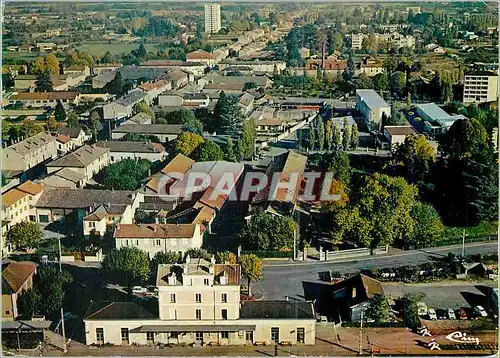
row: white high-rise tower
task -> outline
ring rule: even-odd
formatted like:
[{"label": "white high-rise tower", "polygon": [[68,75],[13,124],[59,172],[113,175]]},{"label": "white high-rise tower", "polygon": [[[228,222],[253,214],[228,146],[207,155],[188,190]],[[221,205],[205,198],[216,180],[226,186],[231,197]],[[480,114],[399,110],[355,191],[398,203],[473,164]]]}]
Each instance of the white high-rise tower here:
[{"label": "white high-rise tower", "polygon": [[220,4],[216,3],[213,3],[204,5],[205,21],[205,33],[218,33],[221,28],[221,21]]}]

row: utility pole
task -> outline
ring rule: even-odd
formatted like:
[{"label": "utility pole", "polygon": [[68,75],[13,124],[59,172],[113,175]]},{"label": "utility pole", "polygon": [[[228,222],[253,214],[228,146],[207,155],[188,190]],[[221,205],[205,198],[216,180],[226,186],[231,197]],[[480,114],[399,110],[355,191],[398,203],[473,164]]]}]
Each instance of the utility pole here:
[{"label": "utility pole", "polygon": [[[63,340],[63,353],[67,353],[67,345],[65,332],[64,315],[62,304],[60,309],[61,315],[61,324]],[[61,259],[62,255],[61,246],[61,240],[59,236],[58,240],[59,254],[59,266],[61,277],[62,275],[62,264]]]},{"label": "utility pole", "polygon": [[363,329],[364,309],[363,311],[362,309],[361,314],[360,330],[359,347],[359,355],[361,355],[363,354],[362,349]]}]

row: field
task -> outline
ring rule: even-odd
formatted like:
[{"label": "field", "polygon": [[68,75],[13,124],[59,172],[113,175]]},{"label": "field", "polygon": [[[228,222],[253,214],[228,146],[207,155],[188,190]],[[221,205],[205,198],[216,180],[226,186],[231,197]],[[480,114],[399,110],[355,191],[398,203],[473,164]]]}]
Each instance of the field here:
[{"label": "field", "polygon": [[[134,49],[136,49],[139,47],[139,43],[118,43],[96,42],[90,43],[84,43],[76,49],[96,56],[103,56],[108,50],[111,54],[115,55],[124,53],[128,53]],[[157,51],[156,44],[152,43],[144,44],[148,52],[152,52]]]}]

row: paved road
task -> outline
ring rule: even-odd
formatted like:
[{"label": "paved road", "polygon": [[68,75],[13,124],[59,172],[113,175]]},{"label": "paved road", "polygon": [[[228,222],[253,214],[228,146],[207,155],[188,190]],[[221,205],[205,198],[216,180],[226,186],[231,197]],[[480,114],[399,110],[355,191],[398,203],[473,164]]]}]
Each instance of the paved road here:
[{"label": "paved road", "polygon": [[[456,254],[461,254],[461,245],[454,245],[445,247],[421,250],[403,251],[390,255],[372,256],[365,258],[360,258],[354,261],[342,262],[339,261],[322,263],[316,262],[309,262],[298,264],[292,264],[288,263],[267,261],[263,269],[263,280],[259,282],[255,283],[253,287],[263,293],[265,299],[284,299],[286,296],[298,298],[303,296],[302,281],[313,281],[318,279],[318,272],[323,271],[330,270],[338,272],[357,272],[361,269],[392,267],[397,267],[407,265],[415,265],[427,262],[433,258],[446,256],[448,252],[452,252]],[[498,252],[498,242],[492,242],[466,244],[465,254],[486,253]]]}]

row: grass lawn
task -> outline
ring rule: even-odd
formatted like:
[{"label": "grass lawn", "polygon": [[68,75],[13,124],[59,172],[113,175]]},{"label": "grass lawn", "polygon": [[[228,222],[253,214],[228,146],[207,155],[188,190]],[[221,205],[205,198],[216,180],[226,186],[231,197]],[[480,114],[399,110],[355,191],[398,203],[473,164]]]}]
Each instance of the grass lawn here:
[{"label": "grass lawn", "polygon": [[[88,53],[92,55],[102,56],[108,51],[114,55],[125,53],[130,53],[133,49],[137,49],[140,44],[138,43],[118,43],[96,42],[90,43],[84,43],[76,49]],[[152,52],[157,51],[155,43],[146,43],[145,46],[148,52]]]}]

